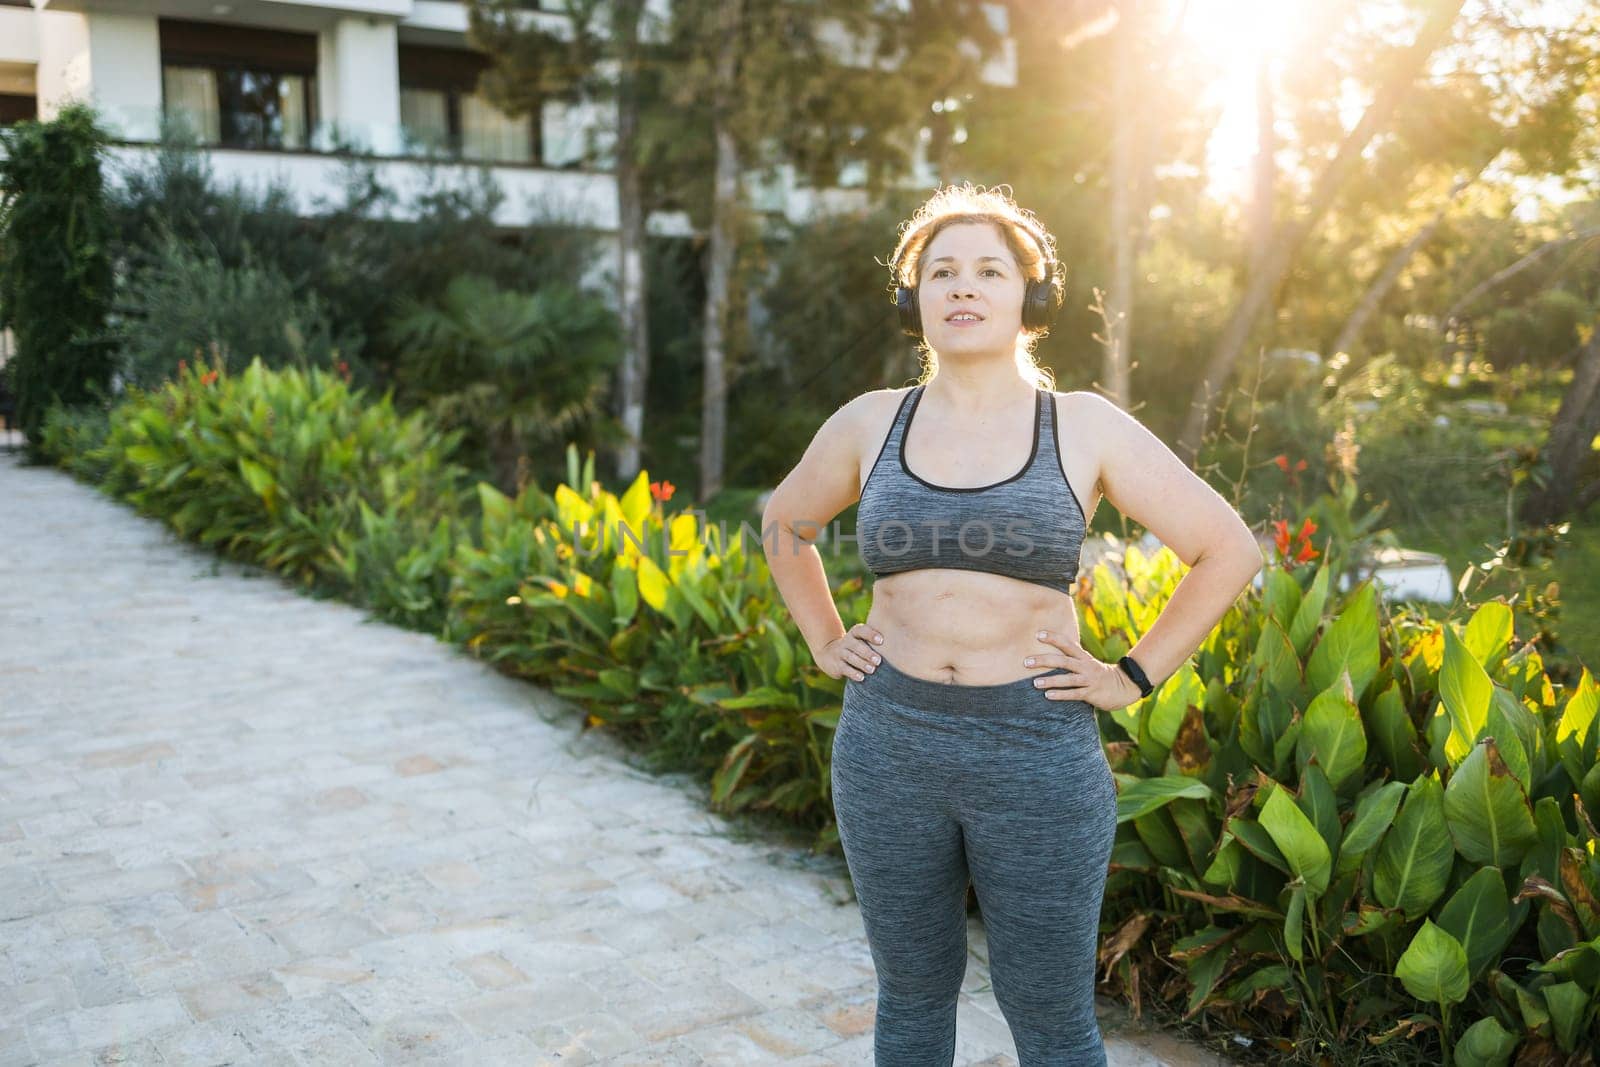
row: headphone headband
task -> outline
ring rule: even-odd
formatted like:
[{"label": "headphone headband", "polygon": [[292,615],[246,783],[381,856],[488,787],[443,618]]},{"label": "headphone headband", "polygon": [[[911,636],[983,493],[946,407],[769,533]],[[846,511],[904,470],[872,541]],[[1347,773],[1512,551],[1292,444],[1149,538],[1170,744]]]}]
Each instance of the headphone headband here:
[{"label": "headphone headband", "polygon": [[[1057,263],[1042,228],[1028,219],[994,216],[994,222],[1015,224],[1029,234],[1036,244],[1043,260],[1044,279],[1026,279],[1022,313],[1022,325],[1028,330],[1039,331],[1051,325],[1063,299],[1061,283],[1057,277]],[[914,242],[916,230],[902,241],[901,247],[891,264],[896,284],[895,300],[902,331],[912,337],[921,338],[923,334],[915,279],[908,285],[903,275],[902,264]],[[923,229],[936,223],[925,223]]]}]

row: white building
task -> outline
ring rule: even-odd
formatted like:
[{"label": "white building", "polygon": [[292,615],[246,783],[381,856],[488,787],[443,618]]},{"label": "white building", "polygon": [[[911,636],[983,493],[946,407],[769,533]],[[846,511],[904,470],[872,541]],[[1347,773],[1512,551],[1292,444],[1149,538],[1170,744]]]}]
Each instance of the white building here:
[{"label": "white building", "polygon": [[[553,214],[605,233],[616,229],[615,189],[610,172],[611,113],[586,102],[553,98],[543,101],[537,115],[511,119],[475,88],[487,58],[467,43],[467,7],[449,0],[0,0],[0,123],[35,117],[48,120],[75,98],[94,102],[117,141],[114,155],[130,162],[153,151],[164,115],[187,122],[206,147],[216,177],[259,187],[275,177],[285,183],[309,215],[316,200],[338,187],[337,169],[352,154],[374,159],[382,181],[403,195],[421,181],[425,156],[486,165],[507,195],[497,220],[508,226],[528,225]],[[853,169],[846,166],[836,189],[804,189],[787,170],[750,176],[753,199],[761,207],[797,218],[857,202]],[[523,0],[524,17],[563,35],[570,31],[560,0]],[[871,63],[870,49],[835,33],[834,49],[843,63]],[[984,71],[990,83],[1015,84],[1015,56],[1011,48]],[[687,219],[674,213],[651,217],[650,229],[657,234],[687,235]],[[649,0],[646,20],[663,25],[670,0]],[[990,22],[1004,33],[1006,8],[994,3]],[[932,171],[920,160],[915,184],[933,185]],[[887,9],[901,8],[904,0],[862,0]]]}]

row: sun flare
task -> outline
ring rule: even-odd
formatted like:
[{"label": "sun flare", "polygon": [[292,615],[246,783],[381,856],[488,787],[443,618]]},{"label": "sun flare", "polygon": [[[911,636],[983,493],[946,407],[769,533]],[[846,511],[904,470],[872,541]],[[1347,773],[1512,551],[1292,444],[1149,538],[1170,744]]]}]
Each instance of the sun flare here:
[{"label": "sun flare", "polygon": [[1174,21],[1181,17],[1180,37],[1184,45],[1216,72],[1205,93],[1206,100],[1220,112],[1207,147],[1208,193],[1219,199],[1236,199],[1248,194],[1251,168],[1257,145],[1256,78],[1260,63],[1283,58],[1292,45],[1295,20],[1302,15],[1307,0],[1168,0],[1168,18]]}]

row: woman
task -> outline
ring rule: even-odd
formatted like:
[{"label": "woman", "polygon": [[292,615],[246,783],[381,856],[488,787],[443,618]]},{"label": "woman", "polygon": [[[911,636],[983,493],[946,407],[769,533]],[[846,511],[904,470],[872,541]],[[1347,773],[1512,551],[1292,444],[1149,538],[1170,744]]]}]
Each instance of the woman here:
[{"label": "woman", "polygon": [[[925,372],[915,387],[865,392],[832,414],[768,503],[762,528],[778,533],[767,554],[775,582],[823,672],[846,681],[832,759],[833,806],[877,974],[875,1061],[880,1067],[925,1067],[953,1063],[957,1003],[966,963],[965,892],[970,877],[985,921],[994,994],[1014,1037],[1021,1066],[1105,1063],[1093,1002],[1098,916],[1115,825],[1115,790],[1093,712],[1126,706],[1179,669],[1264,564],[1253,535],[1227,503],[1136,420],[1092,392],[1057,393],[1031,353],[1061,298],[1050,235],[1003,192],[967,186],[939,190],[904,227],[892,263],[903,326],[924,341]],[[1159,618],[1119,665],[1101,662],[1081,648],[1072,594],[1084,533],[1101,497],[1160,538],[1190,567]],[[811,536],[859,499],[857,546],[876,579],[867,621],[845,631]]]}]

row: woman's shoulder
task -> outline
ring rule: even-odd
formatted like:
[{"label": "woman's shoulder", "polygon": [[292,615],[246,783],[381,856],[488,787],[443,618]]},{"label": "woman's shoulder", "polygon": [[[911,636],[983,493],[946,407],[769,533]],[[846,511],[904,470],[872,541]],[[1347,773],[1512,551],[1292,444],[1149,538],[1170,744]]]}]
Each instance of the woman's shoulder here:
[{"label": "woman's shoulder", "polygon": [[864,429],[871,429],[880,422],[887,426],[908,393],[916,386],[912,385],[869,390],[855,396],[840,407],[856,425]]},{"label": "woman's shoulder", "polygon": [[1052,390],[1057,410],[1065,419],[1074,419],[1104,428],[1118,421],[1136,420],[1111,400],[1097,392],[1090,390],[1074,390],[1070,391]]}]

